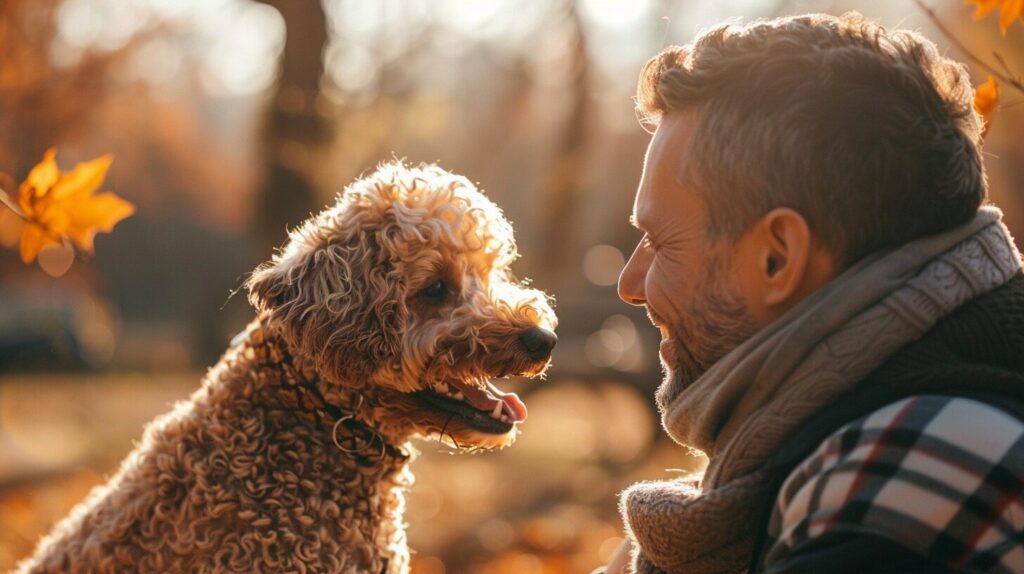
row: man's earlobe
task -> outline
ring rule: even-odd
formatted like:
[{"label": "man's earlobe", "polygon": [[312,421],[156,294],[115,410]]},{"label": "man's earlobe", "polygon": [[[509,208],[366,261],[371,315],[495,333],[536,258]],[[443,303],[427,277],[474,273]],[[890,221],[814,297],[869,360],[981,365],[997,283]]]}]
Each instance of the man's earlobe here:
[{"label": "man's earlobe", "polygon": [[793,302],[794,298],[800,298],[804,288],[805,276],[812,240],[809,227],[803,217],[797,211],[787,208],[777,208],[766,214],[762,220],[763,240],[761,267],[765,284],[764,303],[770,307],[779,306],[785,307]]}]

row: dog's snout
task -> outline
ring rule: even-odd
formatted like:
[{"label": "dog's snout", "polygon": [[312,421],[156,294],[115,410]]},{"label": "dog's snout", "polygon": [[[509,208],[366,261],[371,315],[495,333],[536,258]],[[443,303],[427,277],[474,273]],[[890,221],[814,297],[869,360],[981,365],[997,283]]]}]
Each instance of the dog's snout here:
[{"label": "dog's snout", "polygon": [[539,361],[547,358],[556,344],[558,339],[557,335],[553,331],[539,327],[533,327],[521,333],[518,340],[528,356],[535,361]]}]

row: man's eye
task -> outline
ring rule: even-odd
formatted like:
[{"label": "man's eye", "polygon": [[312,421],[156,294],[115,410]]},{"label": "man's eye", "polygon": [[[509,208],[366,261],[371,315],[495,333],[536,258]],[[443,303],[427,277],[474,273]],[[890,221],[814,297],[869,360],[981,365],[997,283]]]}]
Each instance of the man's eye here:
[{"label": "man's eye", "polygon": [[426,298],[434,300],[439,300],[443,298],[447,292],[447,288],[444,282],[439,280],[429,285],[420,291],[420,295]]}]

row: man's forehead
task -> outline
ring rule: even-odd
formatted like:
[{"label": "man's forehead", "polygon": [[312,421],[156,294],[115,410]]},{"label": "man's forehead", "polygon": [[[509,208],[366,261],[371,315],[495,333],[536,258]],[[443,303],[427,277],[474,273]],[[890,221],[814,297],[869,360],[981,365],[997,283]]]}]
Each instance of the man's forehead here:
[{"label": "man's forehead", "polygon": [[698,120],[696,112],[690,111],[679,111],[667,114],[663,117],[661,123],[652,138],[647,161],[654,161],[655,156],[660,161],[664,161],[671,169],[671,173],[676,181],[683,181],[684,159],[689,152],[696,130]]},{"label": "man's forehead", "polygon": [[668,206],[664,204],[674,195],[671,191],[678,191],[684,180],[685,161],[696,124],[696,114],[691,112],[673,112],[663,117],[651,140],[645,157],[644,174],[635,199],[631,222],[644,230],[645,224],[656,218],[659,212]]}]

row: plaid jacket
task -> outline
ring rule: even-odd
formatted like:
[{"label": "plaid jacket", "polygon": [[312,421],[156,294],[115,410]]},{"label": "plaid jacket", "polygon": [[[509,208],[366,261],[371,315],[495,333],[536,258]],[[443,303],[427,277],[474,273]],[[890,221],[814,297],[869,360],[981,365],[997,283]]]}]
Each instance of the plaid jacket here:
[{"label": "plaid jacket", "polygon": [[922,394],[896,402],[840,428],[788,476],[779,494],[770,522],[766,572],[803,571],[798,567],[776,567],[799,562],[801,555],[830,539],[868,538],[890,542],[902,552],[908,550],[941,570],[963,572],[1024,573],[1024,423],[996,407],[968,398]]}]

